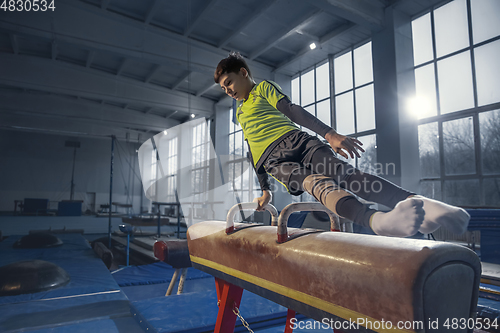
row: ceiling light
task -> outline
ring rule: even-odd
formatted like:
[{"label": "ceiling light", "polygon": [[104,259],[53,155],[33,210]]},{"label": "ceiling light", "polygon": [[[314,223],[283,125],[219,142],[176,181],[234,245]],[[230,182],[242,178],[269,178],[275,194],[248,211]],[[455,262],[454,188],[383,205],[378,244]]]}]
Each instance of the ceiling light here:
[{"label": "ceiling light", "polygon": [[191,118],[195,118],[195,114],[191,114]]},{"label": "ceiling light", "polygon": [[164,130],[163,133],[165,135],[167,135],[167,130]]},{"label": "ceiling light", "polygon": [[309,45],[309,46],[311,50],[315,49],[316,48],[316,44],[314,42]]}]

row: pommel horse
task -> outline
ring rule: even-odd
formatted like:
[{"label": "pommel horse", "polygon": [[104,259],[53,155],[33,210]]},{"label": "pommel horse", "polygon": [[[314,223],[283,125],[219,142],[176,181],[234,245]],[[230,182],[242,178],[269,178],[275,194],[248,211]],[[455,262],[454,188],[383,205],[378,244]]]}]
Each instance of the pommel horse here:
[{"label": "pommel horse", "polygon": [[[186,234],[191,262],[194,267],[215,276],[219,309],[215,332],[225,333],[234,331],[237,310],[244,289],[284,306],[289,310],[285,332],[292,332],[290,321],[295,315],[295,311],[320,322],[329,321],[336,332],[444,332],[446,320],[475,318],[481,270],[480,261],[474,252],[462,246],[435,241],[397,238],[338,232],[287,228],[287,218],[293,211],[308,210],[326,210],[320,203],[291,204],[282,211],[279,217],[274,207],[269,205],[264,208],[271,213],[273,226],[233,222],[234,216],[239,209],[256,209],[257,203],[246,203],[235,206],[230,210],[226,221],[205,221],[191,226]],[[333,230],[341,230],[337,216],[328,210]],[[473,332],[466,328],[452,332]]]}]

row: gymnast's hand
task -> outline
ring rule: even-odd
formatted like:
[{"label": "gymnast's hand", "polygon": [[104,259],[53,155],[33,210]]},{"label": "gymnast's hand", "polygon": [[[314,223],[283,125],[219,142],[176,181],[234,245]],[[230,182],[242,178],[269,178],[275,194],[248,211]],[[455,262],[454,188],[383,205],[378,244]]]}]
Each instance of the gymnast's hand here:
[{"label": "gymnast's hand", "polygon": [[353,159],[355,154],[358,158],[361,157],[358,151],[365,152],[365,150],[360,146],[364,144],[356,139],[343,135],[339,134],[332,128],[325,136],[325,138],[334,150],[335,152],[348,159],[348,154],[347,156],[346,151]]},{"label": "gymnast's hand", "polygon": [[261,197],[258,197],[256,198],[252,201],[258,203],[257,211],[264,211],[264,207],[270,202],[272,198],[272,193],[269,191],[264,189],[263,194]]}]

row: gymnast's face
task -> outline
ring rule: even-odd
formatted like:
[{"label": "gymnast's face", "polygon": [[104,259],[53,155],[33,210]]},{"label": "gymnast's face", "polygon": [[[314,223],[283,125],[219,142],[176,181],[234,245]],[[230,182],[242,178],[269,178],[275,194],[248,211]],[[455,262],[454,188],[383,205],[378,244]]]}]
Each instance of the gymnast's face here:
[{"label": "gymnast's face", "polygon": [[252,81],[247,72],[244,68],[241,68],[239,72],[235,73],[226,73],[222,75],[219,80],[220,85],[226,94],[233,98],[237,100],[247,99],[250,92],[252,88]]}]

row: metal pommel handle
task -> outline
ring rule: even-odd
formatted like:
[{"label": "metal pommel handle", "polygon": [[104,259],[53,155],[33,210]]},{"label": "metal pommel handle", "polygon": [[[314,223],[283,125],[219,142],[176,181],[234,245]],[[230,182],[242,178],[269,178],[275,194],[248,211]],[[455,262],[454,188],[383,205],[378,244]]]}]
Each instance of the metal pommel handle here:
[{"label": "metal pommel handle", "polygon": [[[248,202],[234,205],[229,211],[227,215],[226,224],[226,234],[231,233],[234,229],[234,216],[241,210],[257,210],[258,204],[254,202]],[[264,206],[264,210],[266,210],[271,214],[272,220],[271,224],[276,226],[278,218],[278,213],[276,209],[273,205],[269,204]]]},{"label": "metal pommel handle", "polygon": [[286,206],[281,212],[279,216],[278,223],[278,243],[282,243],[286,242],[288,238],[287,225],[288,219],[290,215],[294,212],[301,211],[321,211],[325,212],[329,215],[331,224],[331,231],[340,231],[340,221],[339,217],[319,202],[302,202],[298,203],[293,203]]}]

